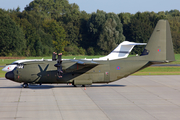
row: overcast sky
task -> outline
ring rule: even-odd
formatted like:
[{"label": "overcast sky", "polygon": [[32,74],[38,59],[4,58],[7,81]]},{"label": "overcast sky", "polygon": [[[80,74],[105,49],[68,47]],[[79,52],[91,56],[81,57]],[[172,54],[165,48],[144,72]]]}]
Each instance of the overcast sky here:
[{"label": "overcast sky", "polygon": [[[142,12],[147,11],[151,12],[152,11],[156,12],[156,13],[160,11],[169,11],[173,9],[173,10],[175,9],[180,10],[180,0],[69,0],[69,3],[77,3],[81,11],[83,10],[87,12],[88,13],[96,12],[98,10],[96,9],[102,10],[108,13],[109,12],[119,13],[124,12],[128,12],[133,14],[139,11]],[[6,9],[15,9],[19,6],[21,9],[22,12],[26,6],[27,5],[34,0],[0,0],[0,8]]]}]

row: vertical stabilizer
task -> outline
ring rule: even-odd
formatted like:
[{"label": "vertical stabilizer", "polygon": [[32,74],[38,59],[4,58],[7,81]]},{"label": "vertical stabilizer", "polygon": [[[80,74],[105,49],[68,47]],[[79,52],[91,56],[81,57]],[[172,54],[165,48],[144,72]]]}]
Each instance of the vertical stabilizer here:
[{"label": "vertical stabilizer", "polygon": [[141,56],[146,55],[147,59],[151,61],[156,61],[167,62],[175,61],[174,52],[172,41],[171,33],[169,23],[167,20],[159,20],[149,40],[146,47],[145,48]]}]

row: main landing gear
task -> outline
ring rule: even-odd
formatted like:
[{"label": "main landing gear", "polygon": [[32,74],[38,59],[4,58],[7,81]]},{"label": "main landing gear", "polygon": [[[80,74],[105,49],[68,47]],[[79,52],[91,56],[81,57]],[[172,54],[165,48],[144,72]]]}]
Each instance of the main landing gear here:
[{"label": "main landing gear", "polygon": [[74,87],[91,87],[91,85],[74,85]]},{"label": "main landing gear", "polygon": [[28,87],[28,83],[24,83],[23,85],[22,83],[23,88],[27,88]]}]

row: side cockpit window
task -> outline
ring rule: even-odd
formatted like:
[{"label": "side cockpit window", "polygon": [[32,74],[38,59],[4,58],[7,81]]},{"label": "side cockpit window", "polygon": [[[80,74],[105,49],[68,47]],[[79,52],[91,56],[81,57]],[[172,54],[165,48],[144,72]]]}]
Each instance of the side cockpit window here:
[{"label": "side cockpit window", "polygon": [[17,68],[19,68],[23,69],[24,67],[25,66],[21,63],[18,63],[17,66]]},{"label": "side cockpit window", "polygon": [[14,62],[9,65],[18,65],[20,63],[16,63]]}]

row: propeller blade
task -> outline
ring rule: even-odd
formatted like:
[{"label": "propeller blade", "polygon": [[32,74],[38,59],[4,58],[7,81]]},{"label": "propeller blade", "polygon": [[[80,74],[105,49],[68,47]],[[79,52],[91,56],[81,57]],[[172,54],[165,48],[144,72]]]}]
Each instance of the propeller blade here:
[{"label": "propeller blade", "polygon": [[58,56],[57,64],[53,65],[56,67],[57,67],[57,74],[59,78],[62,78],[63,71],[62,70],[62,63],[61,56],[62,58],[62,53],[59,53]]},{"label": "propeller blade", "polygon": [[58,63],[60,63],[61,59],[62,53],[59,53],[58,56]]},{"label": "propeller blade", "polygon": [[52,57],[52,61],[56,61],[57,60],[56,57],[57,53],[53,52]]},{"label": "propeller blade", "polygon": [[38,66],[40,70],[40,72],[44,72],[43,71],[40,65],[38,65]]},{"label": "propeller blade", "polygon": [[40,65],[38,65],[38,66],[40,70],[40,72],[46,72],[47,68],[48,68],[49,64],[45,67],[44,71]]},{"label": "propeller blade", "polygon": [[49,65],[49,63],[44,70],[45,71],[46,71]]},{"label": "propeller blade", "polygon": [[62,78],[63,73],[64,72],[59,69],[57,73],[58,77]]}]

